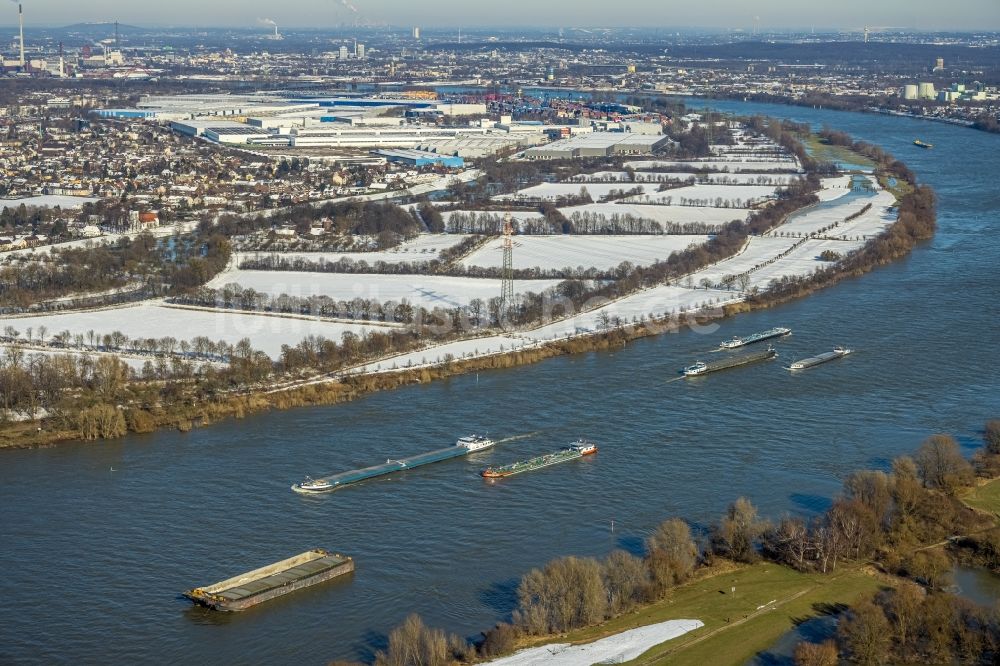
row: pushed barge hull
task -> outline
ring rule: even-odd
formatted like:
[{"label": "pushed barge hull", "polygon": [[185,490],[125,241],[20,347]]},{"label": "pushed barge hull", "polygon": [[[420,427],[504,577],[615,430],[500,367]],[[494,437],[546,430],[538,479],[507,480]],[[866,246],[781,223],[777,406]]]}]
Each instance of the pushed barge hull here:
[{"label": "pushed barge hull", "polygon": [[797,361],[793,362],[789,367],[790,370],[801,370],[816,366],[845,356],[851,354],[853,350],[838,347],[831,351]]},{"label": "pushed barge hull", "polygon": [[301,483],[295,484],[290,488],[297,493],[308,494],[327,493],[352,484],[404,470],[411,469],[462,456],[494,446],[495,442],[487,437],[473,435],[459,439],[456,445],[433,451],[395,460],[391,459],[382,464],[341,473],[317,479],[308,478]]},{"label": "pushed barge hull", "polygon": [[747,345],[779,337],[783,337],[791,334],[791,329],[783,327],[777,327],[742,337],[735,337],[719,344],[721,349],[735,349]]},{"label": "pushed barge hull", "polygon": [[778,356],[777,352],[773,348],[769,348],[765,351],[731,357],[710,362],[699,362],[684,369],[683,374],[687,377],[694,377],[718,371],[742,366],[758,362],[772,359]]},{"label": "pushed barge hull", "polygon": [[598,449],[596,445],[590,442],[581,440],[559,451],[501,466],[487,468],[479,474],[483,477],[489,479],[496,479],[536,470],[596,453]]},{"label": "pushed barge hull", "polygon": [[315,549],[301,554],[205,587],[196,588],[183,593],[185,597],[198,604],[219,611],[241,611],[274,598],[353,572],[355,567],[353,559],[347,556],[330,552],[324,549]]}]

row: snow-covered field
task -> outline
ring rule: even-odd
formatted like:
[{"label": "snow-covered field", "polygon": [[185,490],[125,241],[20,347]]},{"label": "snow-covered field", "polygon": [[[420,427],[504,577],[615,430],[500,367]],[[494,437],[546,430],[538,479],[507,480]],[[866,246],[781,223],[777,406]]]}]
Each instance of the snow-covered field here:
[{"label": "snow-covered field", "polygon": [[698,284],[704,279],[708,279],[714,284],[720,282],[724,277],[738,275],[776,257],[796,243],[796,239],[773,237],[752,237],[741,253],[700,270],[691,276],[694,284]]},{"label": "snow-covered field", "polygon": [[858,235],[877,233],[888,223],[893,221],[887,217],[886,207],[894,205],[895,199],[891,193],[880,190],[877,194],[870,196],[855,196],[848,200],[834,199],[792,215],[787,222],[769,233],[769,236],[784,235],[808,235],[842,221],[863,209],[865,205],[871,203],[873,208],[856,220],[842,224],[828,232],[833,236],[845,236],[851,239]]},{"label": "snow-covered field", "polygon": [[[537,346],[553,340],[602,330],[602,312],[612,319],[618,317],[626,321],[680,314],[702,308],[712,308],[738,301],[740,297],[735,292],[712,289],[692,289],[674,286],[660,286],[645,290],[605,305],[534,329],[514,333],[446,343],[371,364],[358,369],[359,372],[384,372],[405,367],[437,364],[443,362],[448,355],[457,359],[476,356],[484,356]],[[573,315],[561,309],[554,308],[553,316]]]},{"label": "snow-covered field", "polygon": [[[648,265],[667,258],[672,252],[685,249],[690,245],[706,243],[709,237],[702,235],[570,235],[544,236],[526,235],[516,237],[513,259],[515,269],[529,268],[554,269],[585,267],[605,270],[614,268],[625,260],[637,265]],[[461,263],[468,266],[502,267],[502,248],[500,240],[485,244]]]},{"label": "snow-covered field", "polygon": [[749,209],[728,209],[709,207],[666,205],[648,205],[629,203],[595,203],[576,206],[564,207],[559,209],[562,214],[569,218],[575,213],[601,215],[610,218],[615,215],[625,216],[665,223],[685,224],[690,223],[701,223],[713,225],[725,224],[733,220],[743,221],[749,216]]},{"label": "snow-covered field", "polygon": [[755,286],[764,290],[772,280],[787,276],[808,276],[817,270],[832,265],[819,259],[819,255],[827,250],[831,250],[843,256],[858,249],[864,245],[864,241],[811,240],[811,238],[784,257],[779,261],[759,269],[750,274],[751,281],[749,286]]},{"label": "snow-covered field", "polygon": [[159,338],[170,336],[182,341],[204,336],[214,341],[222,340],[234,344],[245,337],[251,340],[253,346],[276,358],[283,344],[293,345],[310,335],[320,336],[339,341],[343,333],[349,331],[359,335],[373,327],[365,325],[337,323],[312,319],[181,308],[176,308],[153,302],[148,302],[133,306],[45,315],[0,319],[0,326],[12,325],[24,335],[27,327],[32,327],[36,333],[44,325],[49,336],[67,330],[72,334],[87,334],[89,330],[101,335],[119,331],[130,338]]},{"label": "snow-covered field", "polygon": [[670,315],[679,315],[683,312],[690,312],[698,309],[719,307],[724,304],[739,300],[739,295],[732,291],[663,285],[635,293],[596,309],[525,332],[523,336],[540,342],[570,336],[579,333],[601,330],[603,315],[613,318],[617,317],[628,322]]},{"label": "snow-covered field", "polygon": [[[795,174],[775,173],[762,174],[748,173],[717,173],[697,174],[682,172],[655,172],[635,171],[634,175],[637,183],[650,182],[656,183],[677,180],[685,181],[694,176],[699,182],[748,185],[761,184],[770,184],[785,185],[800,179],[799,175]],[[620,185],[632,186],[629,173],[624,171],[602,171],[589,174],[580,174],[570,181],[577,184],[585,184],[595,181],[613,180]]]},{"label": "snow-covered field", "polygon": [[81,208],[85,203],[98,201],[101,199],[94,197],[81,197],[62,195],[40,195],[42,196],[13,199],[0,199],[0,210],[7,208],[16,208],[23,204],[27,207],[45,207],[50,208],[59,207],[65,210]]},{"label": "snow-covered field", "polygon": [[651,203],[670,201],[674,204],[686,204],[690,205],[694,202],[706,202],[712,205],[720,204],[733,208],[748,208],[753,204],[774,196],[778,188],[774,186],[758,185],[696,184],[692,186],[687,186],[663,191],[634,196],[623,201],[627,203]]},{"label": "snow-covered field", "polygon": [[891,208],[895,205],[895,199],[889,192],[881,192],[872,199],[868,199],[874,206],[856,219],[841,224],[826,234],[826,236],[847,239],[866,238],[880,234],[889,226],[895,222],[896,214]]},{"label": "snow-covered field", "polygon": [[827,178],[821,179],[822,189],[816,193],[817,197],[822,201],[827,201],[839,198],[848,194],[852,191],[851,184],[851,176],[839,176],[837,177]]},{"label": "snow-covered field", "polygon": [[569,643],[551,644],[522,650],[508,657],[485,662],[494,666],[591,666],[595,664],[618,664],[636,659],[656,645],[678,637],[703,626],[703,621],[682,619],[668,621],[642,627],[619,633],[590,643],[574,645]]},{"label": "snow-covered field", "polygon": [[731,159],[705,159],[685,161],[640,160],[627,162],[624,166],[637,170],[650,169],[690,168],[699,169],[710,169],[735,173],[745,171],[766,171],[799,172],[800,168],[796,160],[791,158],[782,160],[769,160],[735,157]]},{"label": "snow-covered field", "polygon": [[[234,270],[221,274],[209,283],[210,287],[220,288],[228,284],[235,284],[274,296],[284,295],[302,297],[324,295],[336,300],[351,300],[355,298],[372,299],[383,302],[408,300],[411,304],[431,308],[438,306],[448,308],[466,305],[476,297],[486,301],[501,294],[501,280],[443,276],[317,273],[293,271],[256,271]],[[561,280],[515,280],[515,293],[540,292],[558,284]]]},{"label": "snow-covered field", "polygon": [[275,255],[290,261],[298,259],[309,262],[336,262],[346,258],[358,262],[363,261],[371,265],[380,262],[395,264],[406,262],[420,262],[431,261],[437,258],[440,252],[459,243],[468,236],[463,234],[422,234],[414,239],[405,241],[398,246],[389,250],[372,252],[332,252],[328,251],[312,252],[291,251],[274,253],[270,252],[237,252],[236,266],[246,258]]},{"label": "snow-covered field", "polygon": [[574,196],[580,195],[582,189],[586,189],[590,197],[595,201],[608,195],[611,191],[628,190],[638,187],[648,191],[648,187],[634,183],[586,183],[570,182],[568,183],[545,183],[520,190],[514,194],[506,195],[501,195],[495,198],[499,200],[524,198],[554,200],[559,197]]},{"label": "snow-covered field", "polygon": [[412,367],[417,367],[442,363],[450,356],[456,360],[493,355],[537,346],[541,343],[527,337],[510,335],[494,335],[485,337],[462,340],[435,346],[426,349],[403,354],[375,362],[356,369],[355,372],[363,373],[376,372],[385,372]]}]

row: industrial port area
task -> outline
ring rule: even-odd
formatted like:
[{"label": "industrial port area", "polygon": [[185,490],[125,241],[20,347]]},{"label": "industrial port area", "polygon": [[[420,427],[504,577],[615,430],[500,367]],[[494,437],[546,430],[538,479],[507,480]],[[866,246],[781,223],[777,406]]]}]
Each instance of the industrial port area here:
[{"label": "industrial port area", "polygon": [[[595,663],[684,664],[991,663],[1000,655],[1000,615],[962,600],[949,607],[952,636],[931,647],[906,633],[934,634],[916,619],[978,571],[996,577],[993,491],[1000,466],[1000,421],[986,427],[983,452],[934,434],[911,459],[888,432],[887,413],[922,435],[943,430],[934,418],[908,415],[913,403],[972,401],[972,388],[948,383],[962,372],[931,363],[918,375],[909,350],[917,291],[939,301],[997,295],[984,259],[966,272],[957,257],[991,248],[996,205],[980,185],[1000,164],[990,146],[1000,134],[1000,18],[936,26],[913,7],[913,27],[884,27],[900,14],[850,1],[850,18],[785,3],[769,16],[719,0],[728,25],[706,8],[664,8],[642,0],[621,15],[585,2],[565,13],[516,0],[497,6],[292,0],[280,7],[253,0],[236,11],[179,0],[177,8],[88,6],[53,13],[53,0],[0,5],[0,451],[23,476],[0,481],[0,501],[25,510],[0,522],[0,540],[11,544],[11,613],[0,613],[0,663],[323,663],[332,666],[590,666]],[[747,496],[764,494],[760,515]],[[948,588],[949,570],[968,576]]]}]

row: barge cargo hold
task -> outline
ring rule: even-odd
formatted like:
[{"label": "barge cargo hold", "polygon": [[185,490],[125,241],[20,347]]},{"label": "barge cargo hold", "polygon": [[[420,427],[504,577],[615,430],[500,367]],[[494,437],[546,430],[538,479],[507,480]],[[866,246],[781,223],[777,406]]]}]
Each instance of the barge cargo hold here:
[{"label": "barge cargo hold", "polygon": [[769,347],[766,351],[731,357],[706,363],[700,361],[683,369],[683,374],[687,377],[692,377],[741,366],[757,362],[775,358],[779,355],[773,348]]},{"label": "barge cargo hold", "polygon": [[596,453],[598,449],[596,444],[583,440],[579,440],[569,446],[556,452],[501,466],[487,468],[480,473],[482,477],[490,479],[502,478],[530,471],[536,470]]},{"label": "barge cargo hold", "polygon": [[793,362],[789,367],[790,370],[800,370],[809,368],[833,360],[841,358],[852,353],[853,350],[840,347],[836,347],[832,351],[823,353],[818,355]]},{"label": "barge cargo hold", "polygon": [[783,327],[777,327],[742,337],[735,337],[719,344],[720,348],[725,349],[732,349],[778,337],[783,337],[791,334],[791,329]]},{"label": "barge cargo hold", "polygon": [[185,591],[183,595],[196,603],[218,611],[240,611],[277,597],[353,572],[355,567],[353,558],[330,552],[324,549],[315,549],[298,555],[208,586]]},{"label": "barge cargo hold", "polygon": [[461,438],[453,446],[396,460],[391,459],[382,464],[341,473],[317,479],[307,478],[301,483],[292,485],[292,490],[299,493],[312,494],[331,492],[340,488],[366,480],[405,470],[462,456],[494,446],[495,441],[486,437],[473,435]]}]

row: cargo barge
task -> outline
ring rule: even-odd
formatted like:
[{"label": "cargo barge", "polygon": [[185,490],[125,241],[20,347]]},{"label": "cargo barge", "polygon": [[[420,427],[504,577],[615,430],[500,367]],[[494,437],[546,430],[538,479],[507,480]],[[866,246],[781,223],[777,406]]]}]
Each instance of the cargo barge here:
[{"label": "cargo barge", "polygon": [[852,353],[853,350],[840,347],[836,347],[832,351],[823,353],[818,355],[793,362],[789,367],[790,370],[800,370],[809,368],[833,360],[841,358]]},{"label": "cargo barge", "polygon": [[933,144],[927,143],[919,139],[917,139],[913,142],[915,146],[927,149],[933,148]]},{"label": "cargo barge", "polygon": [[299,493],[312,494],[330,492],[346,486],[366,480],[409,469],[462,456],[494,446],[495,441],[486,437],[472,435],[459,439],[454,446],[441,449],[396,460],[391,459],[382,464],[341,473],[317,479],[307,477],[302,483],[291,485],[292,490]]},{"label": "cargo barge", "polygon": [[724,341],[718,346],[723,349],[732,349],[744,346],[750,344],[779,337],[783,337],[791,334],[791,329],[782,327],[777,327],[742,337],[734,337],[730,340]]},{"label": "cargo barge", "polygon": [[274,598],[353,572],[355,568],[353,558],[321,549],[315,549],[298,555],[208,586],[196,588],[182,593],[191,601],[214,610],[223,611],[241,611]]},{"label": "cargo barge", "polygon": [[707,363],[700,361],[683,369],[684,376],[689,377],[699,376],[713,372],[728,369],[775,358],[779,355],[771,346],[765,351],[731,357]]},{"label": "cargo barge", "polygon": [[594,443],[582,439],[558,451],[533,458],[501,466],[487,468],[480,473],[482,477],[490,479],[502,478],[530,471],[536,470],[596,453],[598,449]]}]

